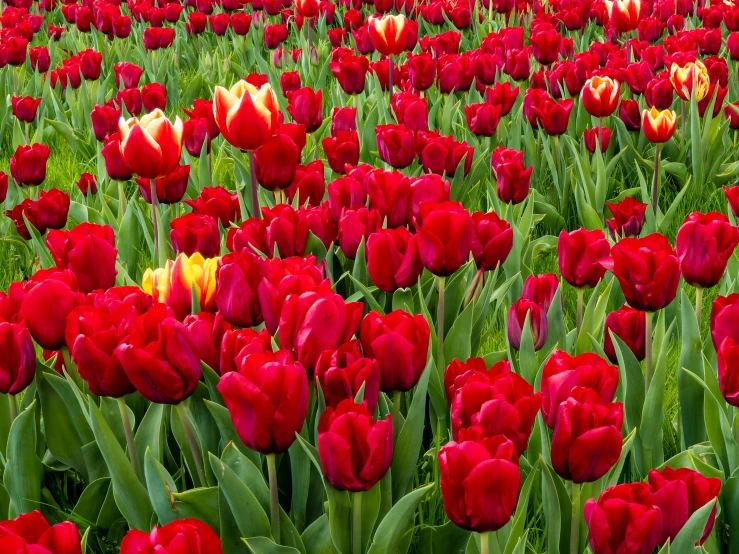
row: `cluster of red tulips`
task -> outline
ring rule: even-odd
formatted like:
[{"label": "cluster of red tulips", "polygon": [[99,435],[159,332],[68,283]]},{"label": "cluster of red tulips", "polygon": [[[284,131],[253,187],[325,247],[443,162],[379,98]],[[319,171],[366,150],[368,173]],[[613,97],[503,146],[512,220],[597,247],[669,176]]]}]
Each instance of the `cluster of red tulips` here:
[{"label": "cluster of red tulips", "polygon": [[6,217],[0,225],[7,289],[0,296],[0,552],[24,554],[318,554],[591,552],[595,554],[739,552],[739,264],[739,186],[730,186],[739,174],[739,5],[691,0],[293,0],[0,0],[0,99],[0,148],[8,162],[0,186]]}]

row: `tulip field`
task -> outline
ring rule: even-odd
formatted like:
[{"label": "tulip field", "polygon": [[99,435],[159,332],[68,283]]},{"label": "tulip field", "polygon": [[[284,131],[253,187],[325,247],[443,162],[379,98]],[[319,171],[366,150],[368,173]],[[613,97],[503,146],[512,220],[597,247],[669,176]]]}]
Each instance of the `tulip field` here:
[{"label": "tulip field", "polygon": [[712,0],[0,0],[0,336],[0,554],[739,554],[739,3]]}]

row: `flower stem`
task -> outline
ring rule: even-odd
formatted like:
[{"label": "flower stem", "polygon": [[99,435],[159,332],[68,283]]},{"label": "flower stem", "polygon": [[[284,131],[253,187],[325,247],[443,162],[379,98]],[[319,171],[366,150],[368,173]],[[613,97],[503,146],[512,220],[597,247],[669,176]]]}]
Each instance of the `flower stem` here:
[{"label": "flower stem", "polygon": [[137,477],[142,484],[144,481],[140,466],[134,439],[134,436],[130,420],[128,415],[128,411],[124,397],[117,398],[117,400],[121,416],[124,431],[127,443],[129,456],[131,464]]},{"label": "flower stem", "polygon": [[702,312],[703,294],[703,288],[697,286],[696,290],[695,313],[699,331],[700,334]]},{"label": "flower stem", "polygon": [[660,144],[656,144],[655,151],[655,166],[653,178],[652,197],[652,203],[653,213],[656,218],[658,208],[659,190],[659,172],[660,150]]},{"label": "flower stem", "polygon": [[252,216],[258,219],[261,219],[261,213],[259,207],[258,194],[257,189],[256,168],[254,155],[254,151],[248,151],[248,161],[250,177],[251,187]]},{"label": "flower stem", "polygon": [[9,412],[10,424],[12,425],[13,421],[17,418],[18,408],[16,395],[8,394],[9,406]]},{"label": "flower stem", "polygon": [[581,330],[583,318],[584,296],[584,289],[578,287],[577,292],[577,301],[576,324],[576,341],[578,336],[579,337]]},{"label": "flower stem", "polygon": [[570,554],[579,554],[579,534],[580,512],[580,493],[581,485],[578,483],[572,483],[572,506],[571,525],[570,548]]},{"label": "flower stem", "polygon": [[155,249],[155,263],[159,264],[160,260],[160,249],[158,227],[158,220],[157,216],[158,206],[158,199],[155,179],[150,179],[151,214],[153,226],[153,230]]},{"label": "flower stem", "polygon": [[274,541],[279,544],[281,541],[280,528],[279,497],[277,477],[276,456],[275,454],[268,454],[266,457],[267,461],[270,495],[271,521],[271,529]]},{"label": "flower stem", "polygon": [[204,470],[202,457],[193,428],[192,427],[188,415],[188,411],[183,402],[176,405],[176,409],[179,416],[185,437],[190,447],[193,457],[199,481],[200,481],[200,486],[205,487],[207,486]]},{"label": "flower stem", "polygon": [[362,554],[362,491],[353,494],[352,521],[352,554]]},{"label": "flower stem", "polygon": [[645,330],[645,387],[646,385],[645,393],[648,392],[652,377],[652,326],[653,312],[646,312],[645,317],[646,321]]},{"label": "flower stem", "polygon": [[393,403],[391,412],[393,432],[394,436],[394,440],[397,439],[398,434],[400,430],[400,406],[402,399],[402,391],[398,390],[393,391]]},{"label": "flower stem", "polygon": [[480,543],[481,545],[480,550],[481,554],[490,554],[490,532],[480,533]]},{"label": "flower stem", "polygon": [[437,282],[438,295],[437,310],[437,358],[436,362],[437,366],[437,370],[443,372],[446,367],[444,363],[444,350],[443,345],[444,339],[444,335],[445,291],[445,277],[437,276],[436,280]]}]

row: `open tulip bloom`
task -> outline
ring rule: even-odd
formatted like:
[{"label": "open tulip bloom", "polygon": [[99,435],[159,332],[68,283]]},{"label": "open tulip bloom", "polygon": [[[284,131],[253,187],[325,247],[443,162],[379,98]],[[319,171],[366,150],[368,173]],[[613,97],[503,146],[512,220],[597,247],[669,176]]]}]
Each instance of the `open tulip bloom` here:
[{"label": "open tulip bloom", "polygon": [[5,222],[0,227],[0,554],[450,554],[739,552],[739,106],[739,5],[719,1],[573,0],[188,0],[146,1],[0,0],[0,183]]}]

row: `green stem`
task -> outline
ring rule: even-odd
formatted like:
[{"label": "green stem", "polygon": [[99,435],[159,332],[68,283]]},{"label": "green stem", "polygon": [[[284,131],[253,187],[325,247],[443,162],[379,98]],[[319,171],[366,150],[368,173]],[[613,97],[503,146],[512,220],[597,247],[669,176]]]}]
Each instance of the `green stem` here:
[{"label": "green stem", "polygon": [[446,367],[444,363],[444,347],[443,349],[444,335],[445,291],[445,277],[439,276],[436,277],[438,293],[437,312],[437,370],[443,372]]},{"label": "green stem", "polygon": [[17,399],[15,395],[9,394],[8,396],[9,404],[9,408],[10,424],[12,425],[13,421],[16,419],[18,411]]},{"label": "green stem", "polygon": [[158,198],[155,179],[150,179],[151,216],[152,218],[155,249],[155,259],[158,267],[162,267],[160,256],[159,232],[158,225],[159,227],[157,214],[158,210]]},{"label": "green stem", "polygon": [[248,154],[249,169],[251,186],[252,214],[252,216],[258,219],[261,219],[261,212],[259,208],[256,173],[256,168],[254,155],[254,151],[249,151]]},{"label": "green stem", "polygon": [[700,334],[701,324],[702,311],[703,295],[703,288],[697,286],[696,290],[695,313],[699,331]]},{"label": "green stem", "polygon": [[481,554],[490,554],[490,532],[480,533],[480,543],[481,545],[480,550]]},{"label": "green stem", "polygon": [[649,389],[652,377],[652,324],[653,312],[646,312],[645,317],[646,321],[645,330],[645,387],[646,385],[645,394]]},{"label": "green stem", "polygon": [[352,521],[352,554],[362,554],[362,491],[353,494]]},{"label": "green stem", "polygon": [[204,470],[202,457],[199,446],[189,419],[187,409],[183,402],[176,405],[176,409],[187,441],[191,450],[196,468],[197,475],[200,482],[200,486],[205,487],[207,486]]},{"label": "green stem", "polygon": [[653,213],[656,218],[658,208],[659,190],[659,172],[660,150],[660,144],[656,144],[655,151],[655,167],[653,177],[652,195]]},{"label": "green stem", "polygon": [[579,554],[579,535],[580,511],[580,493],[581,485],[578,483],[572,483],[572,508],[571,525],[570,548],[570,554]]},{"label": "green stem", "polygon": [[582,325],[583,318],[584,296],[584,289],[578,287],[577,292],[577,301],[576,324],[576,337],[579,337]]},{"label": "green stem", "polygon": [[144,481],[140,466],[134,439],[134,436],[127,408],[126,403],[123,397],[117,399],[124,431],[127,443],[129,456],[131,464],[137,477],[142,484]]},{"label": "green stem", "polygon": [[278,544],[281,542],[280,527],[279,498],[277,477],[276,454],[268,454],[266,457],[267,461],[270,495],[271,521],[271,531],[274,539]]}]

